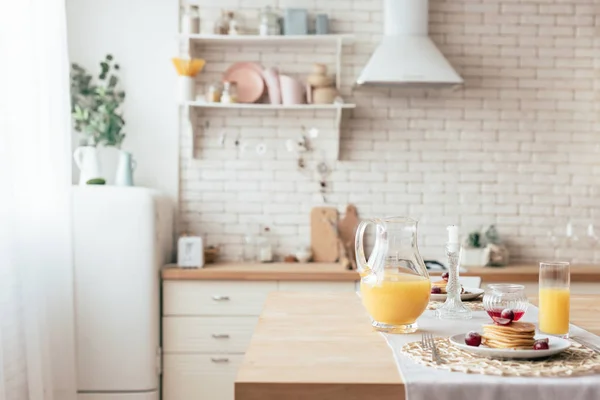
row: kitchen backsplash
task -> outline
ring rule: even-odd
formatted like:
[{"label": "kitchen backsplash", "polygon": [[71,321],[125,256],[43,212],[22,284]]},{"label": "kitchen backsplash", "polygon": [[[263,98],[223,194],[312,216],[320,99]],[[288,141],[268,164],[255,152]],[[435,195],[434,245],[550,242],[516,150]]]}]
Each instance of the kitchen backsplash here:
[{"label": "kitchen backsplash", "polygon": [[[600,56],[600,7],[592,0],[430,0],[430,36],[465,80],[465,86],[454,91],[446,89],[356,88],[352,85],[383,33],[381,0],[199,0],[202,31],[210,31],[222,8],[234,10],[243,28],[257,29],[261,6],[308,8],[310,14],[328,13],[333,33],[353,33],[356,38],[342,49],[342,94],[346,102],[357,103],[357,109],[344,111],[340,142],[340,161],[331,160],[336,147],[335,111],[192,110],[191,117],[195,138],[193,142],[183,114],[180,151],[180,231],[201,234],[208,244],[221,245],[226,259],[237,259],[242,255],[245,234],[257,233],[259,224],[269,225],[276,254],[281,257],[310,242],[309,209],[322,203],[316,165],[324,160],[332,171],[326,177],[327,202],[343,211],[349,202],[356,205],[362,218],[389,215],[408,215],[420,220],[420,250],[425,258],[443,258],[447,224],[459,224],[464,235],[471,229],[496,224],[509,246],[512,260],[566,259],[578,262],[600,261],[600,246],[588,230],[588,223],[597,224],[595,235],[600,236]],[[194,47],[194,55],[207,59],[207,66],[197,79],[198,90],[217,80],[230,63],[253,60],[266,67],[275,66],[285,73],[305,77],[316,61],[335,69],[334,49],[326,46],[218,46]],[[285,140],[310,132],[318,131],[304,169],[298,170],[297,155],[286,150]],[[570,220],[577,240],[566,240],[566,225]],[[256,145],[265,145],[266,153],[257,155]]]}]

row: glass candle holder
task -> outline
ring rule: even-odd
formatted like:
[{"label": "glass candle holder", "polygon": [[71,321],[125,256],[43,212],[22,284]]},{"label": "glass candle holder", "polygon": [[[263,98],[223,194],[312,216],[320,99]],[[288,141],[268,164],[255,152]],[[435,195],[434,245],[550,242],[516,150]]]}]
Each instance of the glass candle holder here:
[{"label": "glass candle holder", "polygon": [[564,337],[568,337],[570,316],[570,264],[567,262],[541,262],[539,272],[539,329],[542,333]]}]

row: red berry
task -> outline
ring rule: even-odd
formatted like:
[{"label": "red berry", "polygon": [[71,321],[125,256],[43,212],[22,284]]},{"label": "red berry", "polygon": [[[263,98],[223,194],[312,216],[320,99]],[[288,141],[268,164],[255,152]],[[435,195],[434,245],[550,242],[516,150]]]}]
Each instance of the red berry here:
[{"label": "red berry", "polygon": [[480,334],[476,332],[472,331],[465,336],[465,343],[470,346],[478,347],[481,343],[482,339]]},{"label": "red berry", "polygon": [[549,344],[547,341],[541,340],[539,340],[534,343],[533,348],[535,350],[548,350],[549,348]]},{"label": "red berry", "polygon": [[515,316],[513,310],[511,309],[505,309],[501,312],[500,317],[504,319],[508,319],[512,322],[513,321]]},{"label": "red berry", "polygon": [[449,274],[448,272],[444,272],[443,274],[442,272],[441,278],[445,281],[447,282],[449,279]]},{"label": "red berry", "polygon": [[540,342],[549,343],[549,339],[547,338],[541,338],[543,339],[538,339],[534,342]]},{"label": "red berry", "polygon": [[434,294],[441,294],[442,292],[440,287],[433,286],[431,289],[431,293]]}]

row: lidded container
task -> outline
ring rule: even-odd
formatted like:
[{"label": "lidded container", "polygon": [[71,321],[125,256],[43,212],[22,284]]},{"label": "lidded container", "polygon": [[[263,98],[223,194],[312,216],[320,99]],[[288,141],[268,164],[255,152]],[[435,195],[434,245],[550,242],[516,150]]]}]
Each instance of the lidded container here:
[{"label": "lidded container", "polygon": [[[357,266],[361,277],[361,295],[363,304],[371,317],[373,327],[380,331],[396,333],[411,333],[417,330],[417,319],[425,310],[429,301],[431,286],[428,273],[417,246],[417,220],[404,217],[388,217],[375,219],[364,220],[358,225],[355,241]],[[375,241],[371,254],[366,258],[364,248],[364,232],[369,225],[375,225]]]},{"label": "lidded container", "polygon": [[484,308],[490,317],[495,321],[501,318],[501,314],[504,309],[511,309],[514,314],[514,321],[520,320],[528,308],[529,303],[524,291],[524,286],[517,284],[500,284],[490,284],[488,285],[483,298],[483,304]]}]

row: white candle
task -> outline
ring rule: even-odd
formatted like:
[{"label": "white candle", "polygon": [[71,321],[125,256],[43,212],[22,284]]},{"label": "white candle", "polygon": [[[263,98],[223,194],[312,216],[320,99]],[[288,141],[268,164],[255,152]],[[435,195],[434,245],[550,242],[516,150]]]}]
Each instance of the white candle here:
[{"label": "white candle", "polygon": [[458,232],[458,226],[454,225],[452,225],[447,227],[448,233],[448,243],[454,244],[459,243]]}]

